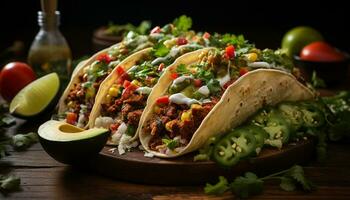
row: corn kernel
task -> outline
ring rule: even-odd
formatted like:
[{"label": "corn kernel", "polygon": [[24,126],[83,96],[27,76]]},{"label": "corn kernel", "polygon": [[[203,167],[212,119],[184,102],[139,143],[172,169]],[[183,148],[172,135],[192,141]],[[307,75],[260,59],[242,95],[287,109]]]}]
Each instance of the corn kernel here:
[{"label": "corn kernel", "polygon": [[190,110],[183,112],[181,116],[181,121],[189,121],[191,118],[192,113],[191,110]]},{"label": "corn kernel", "polygon": [[246,54],[246,56],[248,60],[248,61],[253,62],[255,62],[257,59],[257,54],[255,53],[248,53],[250,54]]},{"label": "corn kernel", "polygon": [[111,102],[112,98],[112,96],[108,94],[106,96],[106,102]]},{"label": "corn kernel", "polygon": [[73,108],[74,106],[74,102],[73,101],[69,101],[67,105],[68,108]]},{"label": "corn kernel", "polygon": [[119,90],[115,87],[111,87],[108,92],[109,95],[113,97],[117,97],[119,93]]},{"label": "corn kernel", "polygon": [[191,107],[191,109],[195,108],[198,109],[202,108],[202,106],[198,104],[192,104]]},{"label": "corn kernel", "polygon": [[138,86],[142,86],[142,85],[139,81],[135,80],[131,81],[131,84]]}]

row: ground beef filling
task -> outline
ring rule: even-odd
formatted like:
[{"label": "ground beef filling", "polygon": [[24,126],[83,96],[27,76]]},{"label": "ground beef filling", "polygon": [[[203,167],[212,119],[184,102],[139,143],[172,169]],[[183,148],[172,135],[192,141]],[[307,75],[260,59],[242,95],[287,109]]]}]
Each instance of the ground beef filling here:
[{"label": "ground beef filling", "polygon": [[128,125],[133,125],[131,126],[137,127],[144,108],[146,105],[147,95],[134,92],[134,93],[124,99],[123,97],[112,100],[110,103],[101,104],[102,106],[102,116],[109,116],[109,117],[121,119],[123,121]]},{"label": "ground beef filling", "polygon": [[[179,136],[188,143],[191,139],[193,135],[209,112],[214,107],[218,100],[213,99],[213,101],[209,103],[205,103],[200,106],[193,106],[192,108],[186,105],[179,105],[172,103],[165,105],[161,106],[155,110],[154,116],[150,119],[145,127],[145,132],[152,135],[149,145],[150,149],[157,151],[157,146],[162,145],[162,138],[166,136],[172,139]],[[187,120],[182,121],[181,117],[183,113],[188,111],[191,109],[191,117]]]}]

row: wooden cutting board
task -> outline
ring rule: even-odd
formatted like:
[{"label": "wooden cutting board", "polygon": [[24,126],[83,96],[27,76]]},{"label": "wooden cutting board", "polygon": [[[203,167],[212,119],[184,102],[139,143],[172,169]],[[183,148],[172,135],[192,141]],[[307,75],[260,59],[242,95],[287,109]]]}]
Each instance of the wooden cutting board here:
[{"label": "wooden cutting board", "polygon": [[91,169],[106,176],[111,177],[130,182],[151,184],[164,185],[186,185],[203,184],[209,181],[217,181],[218,176],[222,175],[231,179],[247,171],[251,171],[261,175],[269,174],[289,167],[295,164],[299,164],[304,163],[310,160],[314,151],[314,141],[310,139],[308,140],[302,140],[296,143],[289,144],[280,150],[273,148],[264,148],[258,157],[242,161],[229,169],[225,169],[210,161],[194,162],[193,158],[195,154],[190,154],[174,159],[165,159],[153,157],[153,158],[144,157],[144,153],[140,150],[129,152],[123,155],[119,155],[117,151],[113,152],[110,150],[115,147],[106,146],[97,157],[91,159],[88,164]]}]

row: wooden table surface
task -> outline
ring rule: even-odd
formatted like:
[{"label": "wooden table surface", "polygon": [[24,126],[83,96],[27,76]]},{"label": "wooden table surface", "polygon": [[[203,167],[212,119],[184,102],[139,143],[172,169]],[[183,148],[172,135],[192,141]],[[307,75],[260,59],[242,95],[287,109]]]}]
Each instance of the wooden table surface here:
[{"label": "wooden table surface", "polygon": [[[231,193],[227,193],[220,197],[210,196],[206,196],[203,192],[203,185],[195,186],[166,186],[144,185],[125,182],[120,181],[79,169],[75,169],[71,167],[57,162],[50,157],[42,148],[40,144],[36,144],[29,149],[23,152],[17,152],[10,150],[10,155],[0,161],[0,172],[9,172],[17,174],[21,179],[21,190],[7,195],[5,199],[114,199],[159,199],[233,199],[234,197]],[[300,191],[292,192],[285,192],[280,189],[277,182],[266,182],[263,194],[253,197],[253,199],[350,199],[350,148],[349,144],[329,144],[328,161],[324,164],[317,163],[314,159],[305,165],[306,176],[310,179],[318,186],[317,190],[310,193],[304,193]],[[35,131],[42,121],[38,120],[34,122],[27,122],[23,120],[18,120],[16,125],[4,130],[10,135],[17,133],[25,133],[28,131]],[[0,199],[5,197],[2,193]]]}]

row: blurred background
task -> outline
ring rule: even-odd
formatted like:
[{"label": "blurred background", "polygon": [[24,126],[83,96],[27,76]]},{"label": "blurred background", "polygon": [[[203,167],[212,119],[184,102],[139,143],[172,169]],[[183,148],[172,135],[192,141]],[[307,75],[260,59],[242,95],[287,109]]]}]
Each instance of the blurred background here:
[{"label": "blurred background", "polygon": [[[294,26],[307,25],[313,27],[321,32],[329,43],[345,51],[350,52],[348,24],[349,20],[348,7],[344,1],[326,1],[322,2],[298,1],[274,1],[270,2],[264,1],[214,1],[210,2],[198,1],[143,1],[81,0],[60,0],[58,4],[58,9],[61,13],[61,31],[67,40],[73,53],[73,58],[92,53],[92,36],[95,29],[110,22],[118,24],[131,23],[138,25],[142,20],[152,20],[152,26],[161,25],[170,22],[175,18],[183,14],[193,17],[193,30],[223,33],[227,32],[239,34],[244,34],[247,39],[255,43],[260,48],[279,48],[284,33]],[[24,0],[22,1],[2,1],[0,8],[0,49],[2,50],[11,45],[16,40],[23,41],[26,52],[39,29],[37,22],[37,13],[40,9],[40,0]]]}]

